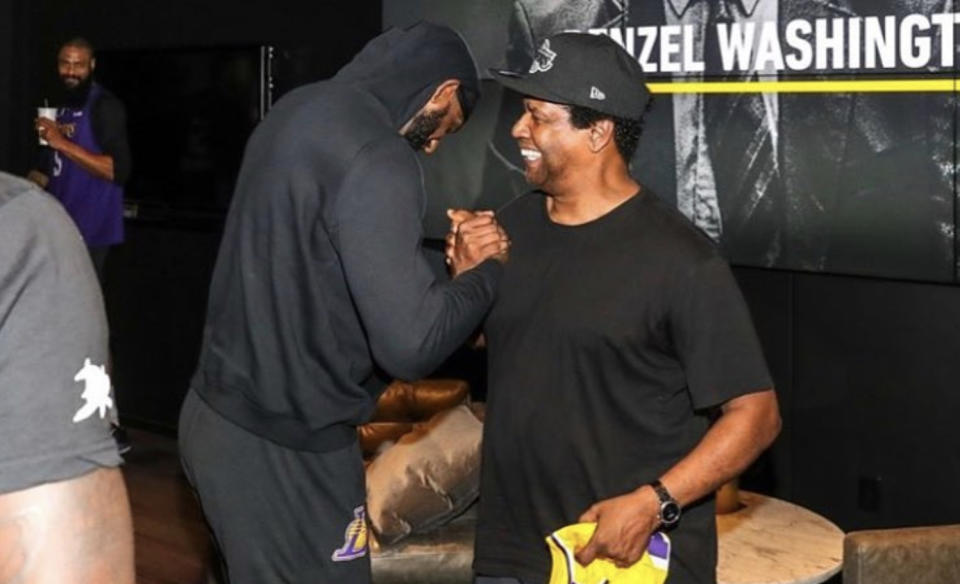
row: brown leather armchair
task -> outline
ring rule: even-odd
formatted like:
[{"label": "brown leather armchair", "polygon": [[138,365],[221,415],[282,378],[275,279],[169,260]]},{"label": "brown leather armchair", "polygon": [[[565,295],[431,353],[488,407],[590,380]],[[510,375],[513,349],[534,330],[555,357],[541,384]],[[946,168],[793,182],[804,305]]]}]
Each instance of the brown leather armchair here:
[{"label": "brown leather armchair", "polygon": [[[472,507],[448,523],[425,533],[413,533],[394,543],[382,545],[372,538],[371,545],[371,560],[374,584],[471,584],[475,513]],[[358,428],[361,448],[367,460],[373,459],[382,450],[405,434],[414,430],[435,414],[469,402],[469,386],[465,381],[448,379],[430,379],[413,382],[393,382],[381,397],[371,422]],[[471,409],[478,418],[482,418],[482,410],[475,405]]]},{"label": "brown leather armchair", "polygon": [[960,584],[960,524],[952,525],[856,531],[848,533],[844,539],[843,584]]},{"label": "brown leather armchair", "polygon": [[358,436],[364,459],[368,461],[374,457],[379,450],[413,429],[414,425],[425,421],[435,414],[469,401],[469,383],[455,379],[425,379],[412,382],[395,381],[390,384],[378,400],[376,409],[369,422],[358,427]]}]

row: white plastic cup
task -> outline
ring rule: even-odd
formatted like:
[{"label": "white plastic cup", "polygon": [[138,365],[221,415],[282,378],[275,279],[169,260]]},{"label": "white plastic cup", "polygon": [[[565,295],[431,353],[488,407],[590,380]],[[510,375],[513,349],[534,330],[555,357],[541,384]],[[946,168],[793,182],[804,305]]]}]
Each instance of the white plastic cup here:
[{"label": "white plastic cup", "polygon": [[[45,118],[51,120],[55,122],[57,117],[57,108],[53,107],[38,107],[37,112],[38,118]],[[48,142],[39,134],[39,145],[48,145]]]}]

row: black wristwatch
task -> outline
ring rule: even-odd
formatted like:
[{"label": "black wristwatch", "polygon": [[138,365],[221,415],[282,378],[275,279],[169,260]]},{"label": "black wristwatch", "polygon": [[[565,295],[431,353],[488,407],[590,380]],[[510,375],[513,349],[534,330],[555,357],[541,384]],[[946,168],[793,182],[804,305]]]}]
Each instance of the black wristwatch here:
[{"label": "black wristwatch", "polygon": [[681,508],[679,504],[659,480],[655,480],[649,484],[656,493],[660,502],[659,513],[659,519],[663,527],[669,528],[677,524],[681,516]]}]

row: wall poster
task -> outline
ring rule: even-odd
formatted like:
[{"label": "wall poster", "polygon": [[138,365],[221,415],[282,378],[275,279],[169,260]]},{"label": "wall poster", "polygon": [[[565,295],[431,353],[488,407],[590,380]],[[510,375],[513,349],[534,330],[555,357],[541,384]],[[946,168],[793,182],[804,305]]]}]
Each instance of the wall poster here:
[{"label": "wall poster", "polygon": [[[383,7],[384,26],[404,25],[423,18],[458,27],[473,48],[483,72],[491,67],[525,70],[545,37],[567,29],[610,35],[640,61],[656,94],[631,170],[639,181],[670,202],[719,243],[731,263],[738,265],[943,282],[957,282],[957,128],[960,8],[955,0],[492,0],[481,2],[428,0],[388,0]],[[485,80],[483,99],[465,129],[424,162],[430,205],[425,224],[429,236],[445,232],[444,208],[451,206],[496,208],[525,190],[519,154],[508,131],[520,112],[520,98]]]}]

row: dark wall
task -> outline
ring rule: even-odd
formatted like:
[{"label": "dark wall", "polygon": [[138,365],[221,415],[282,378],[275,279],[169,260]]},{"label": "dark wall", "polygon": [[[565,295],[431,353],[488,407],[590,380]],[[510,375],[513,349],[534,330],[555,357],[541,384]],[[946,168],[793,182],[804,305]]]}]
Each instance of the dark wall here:
[{"label": "dark wall", "polygon": [[105,291],[111,332],[111,347],[114,364],[113,379],[122,418],[127,423],[169,431],[176,427],[179,408],[195,366],[199,351],[205,313],[207,291],[221,236],[220,229],[191,229],[176,225],[127,222],[126,242],[112,250],[107,262]]},{"label": "dark wall", "polygon": [[12,101],[11,85],[13,61],[13,37],[14,5],[13,0],[0,0],[0,171],[10,171],[12,163],[12,138],[10,129]]},{"label": "dark wall", "polygon": [[794,345],[792,341],[794,290],[793,273],[749,268],[737,268],[734,272],[743,293],[750,307],[757,333],[763,347],[766,359],[775,383],[784,423],[780,435],[772,448],[740,478],[743,488],[787,496],[793,483],[792,437],[794,426],[791,420],[792,410]]},{"label": "dark wall", "polygon": [[[239,3],[222,0],[172,0],[152,3],[111,0],[78,3],[61,0],[0,2],[0,113],[0,132],[0,162],[6,170],[21,174],[31,166],[35,134],[32,129],[33,108],[56,83],[55,58],[60,43],[71,36],[84,35],[99,49],[163,48],[268,44],[277,47],[284,77],[277,80],[281,91],[296,84],[330,76],[381,29],[380,2],[332,1],[304,3],[285,1]],[[198,354],[210,274],[219,244],[222,217],[208,217],[201,222],[171,216],[161,221],[127,220],[127,241],[113,250],[107,260],[105,292],[112,332],[113,374],[121,416],[126,422],[172,430]]]},{"label": "dark wall", "polygon": [[[329,0],[321,2],[294,2],[290,0],[247,2],[230,2],[226,0],[172,0],[161,2],[126,2],[122,0],[103,0],[88,2],[12,0],[20,13],[15,21],[13,41],[18,48],[16,57],[22,74],[15,81],[13,106],[19,110],[11,116],[16,122],[13,130],[22,143],[30,133],[30,112],[55,80],[55,56],[60,43],[73,35],[85,36],[97,47],[104,49],[252,44],[271,44],[299,58],[303,64],[296,71],[306,79],[327,77],[343,64],[368,40],[380,32],[380,2],[360,2],[345,0]],[[22,152],[13,161],[19,168],[30,163],[29,152]]]},{"label": "dark wall", "polygon": [[751,309],[778,387],[785,429],[768,457],[776,494],[822,513],[846,529],[960,522],[960,502],[955,495],[960,479],[960,427],[955,420],[960,412],[960,361],[956,358],[960,329],[960,287],[953,286],[739,268],[735,270]]}]

